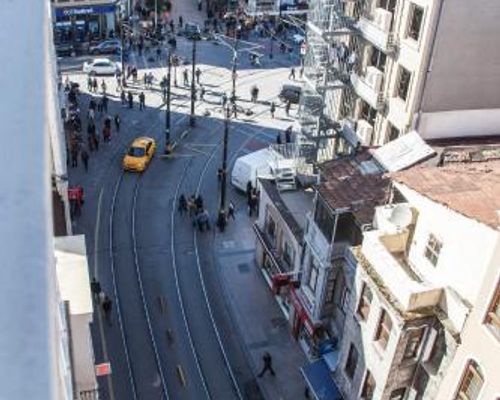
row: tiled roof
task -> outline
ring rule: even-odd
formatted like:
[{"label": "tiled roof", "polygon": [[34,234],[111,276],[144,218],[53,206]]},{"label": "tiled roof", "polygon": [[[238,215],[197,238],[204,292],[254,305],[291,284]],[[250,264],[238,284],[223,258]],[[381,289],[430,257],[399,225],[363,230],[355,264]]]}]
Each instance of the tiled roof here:
[{"label": "tiled roof", "polygon": [[409,170],[394,173],[390,175],[395,181],[405,185],[434,201],[446,206],[467,217],[474,219],[495,229],[500,226],[500,220],[498,212],[500,208],[500,160],[483,162],[452,163],[439,167],[416,167]]},{"label": "tiled roof", "polygon": [[318,192],[333,209],[349,209],[360,224],[364,225],[372,223],[375,207],[384,204],[388,197],[390,179],[383,175],[382,171],[377,170],[373,160],[368,153],[361,153],[354,158],[343,158],[334,160],[323,164],[323,173],[322,178],[325,181],[318,186]]}]

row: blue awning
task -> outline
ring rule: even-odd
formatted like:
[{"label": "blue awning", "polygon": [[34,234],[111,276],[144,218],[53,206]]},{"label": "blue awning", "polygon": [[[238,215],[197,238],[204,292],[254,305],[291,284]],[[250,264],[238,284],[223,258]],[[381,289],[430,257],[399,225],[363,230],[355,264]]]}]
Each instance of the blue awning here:
[{"label": "blue awning", "polygon": [[326,363],[323,359],[320,359],[302,368],[301,371],[309,388],[314,396],[315,399],[320,400],[343,400],[339,390],[332,379],[331,372]]}]

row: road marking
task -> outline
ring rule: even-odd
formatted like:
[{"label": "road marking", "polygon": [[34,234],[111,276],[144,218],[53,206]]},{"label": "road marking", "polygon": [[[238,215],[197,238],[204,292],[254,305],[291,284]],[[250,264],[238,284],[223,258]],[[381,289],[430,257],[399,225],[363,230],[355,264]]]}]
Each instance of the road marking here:
[{"label": "road marking", "polygon": [[181,365],[177,365],[176,369],[177,371],[178,378],[182,386],[185,387],[187,382],[186,383],[186,378],[183,370]]}]

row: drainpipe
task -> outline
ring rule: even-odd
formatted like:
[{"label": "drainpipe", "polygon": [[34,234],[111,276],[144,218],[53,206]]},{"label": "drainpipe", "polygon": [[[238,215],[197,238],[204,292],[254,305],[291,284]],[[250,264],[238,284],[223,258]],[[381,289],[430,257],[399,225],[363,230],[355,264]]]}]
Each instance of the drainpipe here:
[{"label": "drainpipe", "polygon": [[414,128],[417,132],[420,125],[420,123],[422,112],[423,93],[424,93],[429,73],[432,72],[432,64],[436,38],[444,7],[445,0],[441,0],[435,23],[434,28],[432,32],[433,36],[431,44],[427,53],[425,61],[426,69],[424,77],[418,93],[417,108],[417,116],[414,124]]}]

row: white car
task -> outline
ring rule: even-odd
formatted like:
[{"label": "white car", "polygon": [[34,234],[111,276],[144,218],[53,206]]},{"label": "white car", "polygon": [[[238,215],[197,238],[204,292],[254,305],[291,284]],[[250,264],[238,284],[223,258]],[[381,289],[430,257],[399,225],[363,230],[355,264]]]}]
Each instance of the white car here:
[{"label": "white car", "polygon": [[117,72],[121,72],[121,67],[120,63],[112,61],[106,58],[97,58],[89,62],[85,62],[83,65],[83,72],[92,75],[112,75]]}]

